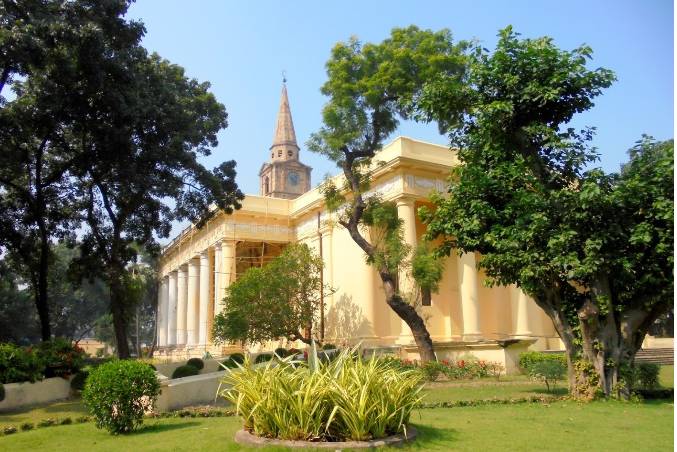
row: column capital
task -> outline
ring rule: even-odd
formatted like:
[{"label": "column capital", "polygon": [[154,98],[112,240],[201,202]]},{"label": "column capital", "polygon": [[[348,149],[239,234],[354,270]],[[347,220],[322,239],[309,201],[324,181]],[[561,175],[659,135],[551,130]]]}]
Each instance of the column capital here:
[{"label": "column capital", "polygon": [[405,194],[395,199],[396,205],[398,207],[402,206],[406,206],[413,207],[415,203],[416,199],[416,197],[411,195],[407,195]]}]

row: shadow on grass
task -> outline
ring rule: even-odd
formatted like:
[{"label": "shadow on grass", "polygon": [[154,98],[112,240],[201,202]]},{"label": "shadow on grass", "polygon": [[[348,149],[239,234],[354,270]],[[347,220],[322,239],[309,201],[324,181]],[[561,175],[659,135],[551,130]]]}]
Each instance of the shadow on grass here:
[{"label": "shadow on grass", "polygon": [[568,394],[568,389],[565,387],[556,387],[549,391],[545,388],[541,388],[529,389],[521,391],[521,392],[526,393],[533,393],[546,395],[557,396],[564,396]]},{"label": "shadow on grass", "polygon": [[417,429],[418,433],[417,437],[413,442],[405,443],[405,447],[415,450],[427,450],[434,447],[437,448],[451,448],[451,444],[460,438],[457,431],[453,429],[442,429],[424,425],[414,424],[413,426]]},{"label": "shadow on grass", "polygon": [[128,435],[133,436],[139,436],[149,434],[156,434],[163,433],[169,431],[186,428],[192,427],[200,425],[200,422],[190,421],[183,421],[180,423],[160,423],[148,424],[144,425]]}]

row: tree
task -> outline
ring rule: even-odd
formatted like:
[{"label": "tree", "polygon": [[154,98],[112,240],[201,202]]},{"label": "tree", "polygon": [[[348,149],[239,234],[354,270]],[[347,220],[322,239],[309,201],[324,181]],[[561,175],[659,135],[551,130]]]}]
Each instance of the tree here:
[{"label": "tree", "polygon": [[[116,55],[139,41],[144,31],[141,23],[119,19],[127,10],[129,2],[124,0],[96,2],[82,0],[65,2],[55,0],[45,1],[30,0],[19,2],[5,0],[0,3],[0,186],[0,246],[22,263],[28,273],[41,326],[42,340],[49,340],[51,336],[48,296],[48,276],[50,261],[50,244],[53,239],[71,238],[80,220],[74,184],[77,169],[87,156],[86,149],[76,145],[80,139],[79,131],[83,118],[95,108],[100,89],[100,80],[111,73],[124,74],[125,68],[111,65]],[[11,95],[7,95],[5,88],[11,88]]]},{"label": "tree", "polygon": [[299,340],[310,345],[312,338],[312,326],[318,323],[320,314],[320,304],[322,297],[332,293],[333,289],[322,283],[323,260],[318,256],[305,244],[293,244],[286,247],[281,254],[263,267],[250,269],[229,286],[226,297],[223,302],[225,309],[214,318],[213,335],[216,341],[246,341],[252,343],[261,343],[282,338],[292,341]]},{"label": "tree", "polygon": [[[82,141],[92,155],[79,178],[79,190],[86,206],[86,220],[89,230],[82,240],[83,265],[97,269],[104,275],[111,292],[111,310],[119,357],[129,357],[127,325],[134,308],[133,297],[128,297],[127,290],[132,282],[126,266],[136,255],[134,243],[157,252],[155,237],[168,237],[172,220],[186,218],[200,226],[218,211],[229,213],[238,208],[243,195],[235,183],[235,161],[227,161],[210,171],[197,161],[197,155],[210,155],[210,148],[217,145],[216,133],[227,125],[225,109],[208,90],[210,85],[186,77],[182,68],[154,55],[148,56],[140,46],[126,56],[126,79],[122,82],[112,79],[104,82],[116,82],[105,86],[98,107],[104,113],[92,117],[82,132]],[[167,200],[174,200],[174,205],[170,206]]]},{"label": "tree", "polygon": [[[323,187],[328,209],[342,209],[338,223],[348,231],[352,239],[366,254],[368,263],[375,267],[383,284],[387,304],[410,327],[422,361],[435,360],[432,341],[424,321],[404,294],[398,290],[397,280],[398,270],[410,251],[402,241],[401,226],[394,203],[383,201],[368,193],[372,160],[386,138],[396,130],[400,117],[407,119],[415,112],[414,107],[426,79],[451,86],[462,86],[466,62],[463,53],[465,43],[453,44],[450,31],[437,32],[423,31],[413,26],[405,29],[393,29],[390,38],[379,44],[362,44],[353,37],[349,42],[336,44],[327,65],[328,81],[322,86],[322,93],[331,98],[323,110],[324,127],[312,137],[308,144],[310,150],[327,156],[341,168],[345,179],[345,185],[338,187],[330,182]],[[370,242],[363,230],[365,226],[379,231],[380,243]]]},{"label": "tree", "polygon": [[565,128],[575,114],[593,107],[593,99],[614,81],[613,73],[605,69],[588,70],[586,64],[593,51],[585,46],[567,52],[557,48],[550,38],[520,39],[509,27],[501,31],[494,53],[478,48],[473,53],[468,84],[462,95],[470,99],[464,122],[459,128],[450,127],[447,112],[459,94],[455,86],[426,88],[419,104],[423,116],[438,120],[450,132],[462,165],[453,171],[448,196],[434,197],[435,210],[422,212],[430,238],[443,238],[440,253],[480,252],[479,264],[493,284],[515,284],[532,297],[551,319],[566,348],[571,393],[578,396],[600,388],[608,397],[619,378],[619,368],[631,364],[649,326],[671,305],[673,286],[673,249],[672,143],[643,142],[631,152],[631,160],[618,175],[587,168],[598,158],[596,152],[588,146],[594,131]]}]

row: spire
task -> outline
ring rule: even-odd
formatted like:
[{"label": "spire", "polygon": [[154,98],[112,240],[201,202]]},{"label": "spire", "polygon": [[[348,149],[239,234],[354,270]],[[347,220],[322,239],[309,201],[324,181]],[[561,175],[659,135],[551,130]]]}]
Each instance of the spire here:
[{"label": "spire", "polygon": [[297,143],[287,94],[286,81],[286,77],[283,76],[283,84],[279,110],[277,118],[277,123],[271,149],[272,149],[282,146],[290,146],[299,149]]}]

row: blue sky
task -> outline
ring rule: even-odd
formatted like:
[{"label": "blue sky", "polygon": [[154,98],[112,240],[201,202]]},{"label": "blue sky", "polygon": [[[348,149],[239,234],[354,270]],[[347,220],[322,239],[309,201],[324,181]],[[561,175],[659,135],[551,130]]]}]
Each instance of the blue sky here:
[{"label": "blue sky", "polygon": [[[667,0],[627,1],[426,1],[363,1],[344,0],[337,2],[305,1],[137,0],[128,13],[129,18],[141,19],[148,30],[143,43],[146,48],[185,68],[188,76],[211,82],[213,92],[229,113],[229,127],[219,134],[219,147],[202,162],[210,168],[225,160],[235,159],[238,164],[238,183],[245,193],[258,193],[258,169],[266,158],[273,134],[281,86],[281,72],[286,69],[291,107],[302,160],[313,167],[313,186],[327,173],[336,173],[336,168],[322,157],[307,152],[304,145],[310,134],[321,126],[321,109],[325,101],[319,90],[326,78],[324,65],[334,44],[355,35],[362,41],[378,42],[387,37],[392,28],[414,24],[422,28],[451,30],[456,39],[478,39],[486,48],[493,49],[498,29],[510,25],[525,37],[551,36],[561,49],[571,49],[584,43],[590,45],[594,52],[590,67],[605,67],[615,71],[618,81],[596,100],[596,107],[574,119],[574,127],[595,126],[598,132],[594,142],[602,156],[600,166],[609,171],[616,171],[626,159],[626,151],[644,132],[662,140],[673,137],[674,49],[673,3]],[[438,134],[435,126],[404,123],[396,134],[446,144],[448,139]]]}]

